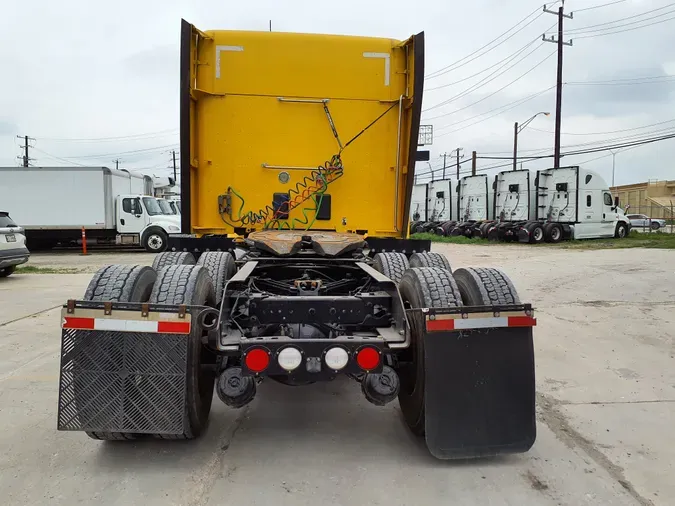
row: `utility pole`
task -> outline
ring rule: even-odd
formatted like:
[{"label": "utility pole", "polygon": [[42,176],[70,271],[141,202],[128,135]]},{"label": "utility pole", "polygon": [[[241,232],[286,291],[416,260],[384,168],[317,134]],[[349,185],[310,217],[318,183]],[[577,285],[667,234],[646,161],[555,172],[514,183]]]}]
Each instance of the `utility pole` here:
[{"label": "utility pole", "polygon": [[517,167],[517,152],[518,130],[518,122],[514,122],[514,136],[513,157],[513,166],[512,170],[515,171]]},{"label": "utility pole", "polygon": [[573,19],[573,14],[564,14],[564,6],[560,7],[557,12],[548,9],[544,5],[544,12],[558,15],[558,33],[557,40],[553,35],[548,39],[544,33],[542,36],[542,41],[556,43],[558,48],[557,77],[556,106],[555,141],[554,160],[554,167],[559,169],[560,163],[560,147],[561,125],[562,91],[563,81],[562,82],[563,59],[563,49],[564,45],[573,46],[572,39],[568,42],[563,42],[563,22],[564,18]]},{"label": "utility pole", "polygon": [[177,181],[177,177],[176,160],[176,154],[175,150],[172,151],[173,159],[173,167],[174,181]]},{"label": "utility pole", "polygon": [[443,159],[443,168],[442,179],[445,180],[446,176],[446,167],[447,169],[446,159],[448,155],[448,153],[442,153],[444,154],[440,155]]},{"label": "utility pole", "polygon": [[456,154],[456,166],[457,178],[459,181],[460,175],[460,152],[464,149],[460,147],[454,150]]},{"label": "utility pole", "polygon": [[17,138],[24,140],[24,144],[20,146],[24,151],[23,156],[17,156],[22,162],[22,167],[29,167],[29,162],[34,159],[29,158],[29,152],[28,150],[30,146],[29,141],[35,141],[35,139],[26,135],[27,136],[18,136],[17,134]]},{"label": "utility pole", "polygon": [[476,167],[477,157],[477,153],[478,152],[474,151],[472,153],[472,175],[476,176]]}]

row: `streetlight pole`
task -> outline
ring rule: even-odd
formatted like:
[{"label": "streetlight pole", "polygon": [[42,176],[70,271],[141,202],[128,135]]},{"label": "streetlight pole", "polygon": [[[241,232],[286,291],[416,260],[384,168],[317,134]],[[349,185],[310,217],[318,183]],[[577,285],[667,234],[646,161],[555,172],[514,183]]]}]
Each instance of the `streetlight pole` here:
[{"label": "streetlight pole", "polygon": [[615,157],[618,152],[619,151],[615,152],[615,151],[610,149],[610,151],[612,154],[612,187],[615,187]]},{"label": "streetlight pole", "polygon": [[517,167],[517,148],[518,134],[538,116],[541,115],[549,116],[551,114],[548,112],[539,112],[531,117],[527,120],[521,124],[517,122],[514,123],[514,137],[513,160],[513,170],[515,171]]}]

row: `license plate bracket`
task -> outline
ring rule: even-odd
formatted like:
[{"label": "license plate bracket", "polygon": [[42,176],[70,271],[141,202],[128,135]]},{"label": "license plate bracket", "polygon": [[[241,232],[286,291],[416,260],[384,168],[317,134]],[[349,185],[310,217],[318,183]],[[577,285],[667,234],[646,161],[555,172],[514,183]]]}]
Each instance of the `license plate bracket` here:
[{"label": "license plate bracket", "polygon": [[6,233],[5,238],[8,243],[11,242],[16,242],[16,236],[13,234],[7,234]]}]

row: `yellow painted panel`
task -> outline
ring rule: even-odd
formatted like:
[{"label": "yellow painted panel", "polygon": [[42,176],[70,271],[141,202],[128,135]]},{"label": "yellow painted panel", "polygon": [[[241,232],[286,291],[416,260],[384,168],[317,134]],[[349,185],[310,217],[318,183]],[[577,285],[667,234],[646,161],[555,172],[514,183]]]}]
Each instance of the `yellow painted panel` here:
[{"label": "yellow painted panel", "polygon": [[199,48],[198,87],[219,94],[271,95],[279,96],[322,98],[354,98],[376,100],[392,100],[405,91],[405,48],[394,48],[399,42],[390,39],[321,35],[267,32],[214,31],[208,33],[212,38],[201,43]]},{"label": "yellow painted panel", "polygon": [[[208,38],[195,37],[190,84],[195,102],[190,112],[191,144],[191,225],[195,233],[231,233],[238,229],[284,228],[338,230],[360,230],[383,236],[406,236],[408,227],[403,224],[411,118],[413,57],[405,44],[389,39],[280,33],[207,31]],[[299,201],[287,220],[274,220],[272,205],[274,194],[290,192],[291,200]],[[318,181],[316,167],[325,165],[339,153],[343,168],[340,176],[325,187]],[[330,220],[316,220],[316,201],[321,201],[322,192],[331,196]],[[368,128],[348,146],[349,141]],[[332,120],[339,142],[331,126]]]},{"label": "yellow painted panel", "polygon": [[[224,218],[238,227],[245,223],[235,221],[242,213],[256,212],[271,204],[273,193],[286,193],[311,176],[312,170],[281,170],[264,168],[263,164],[278,166],[315,167],[329,161],[339,148],[321,104],[291,103],[281,102],[272,97],[252,97],[230,96],[225,98],[208,96],[201,100],[197,116],[200,138],[212,141],[199,143],[197,154],[200,164],[198,169],[200,189],[198,194],[195,227],[212,229],[222,227],[225,222],[218,213],[218,196],[226,193],[230,186],[234,191],[232,216]],[[315,221],[315,227],[342,230],[368,229],[394,230],[393,216],[398,118],[398,102],[374,125],[344,150],[342,156],[344,175],[328,185],[326,193],[331,195],[331,221]],[[393,105],[376,102],[359,102],[339,100],[327,104],[340,138],[345,143]],[[306,221],[300,207],[291,212],[291,219]],[[278,180],[282,171],[291,177],[287,184]],[[251,114],[252,110],[263,111],[263,117]],[[309,199],[302,208],[315,208]],[[236,194],[244,198],[243,209],[239,212],[241,202]]]}]

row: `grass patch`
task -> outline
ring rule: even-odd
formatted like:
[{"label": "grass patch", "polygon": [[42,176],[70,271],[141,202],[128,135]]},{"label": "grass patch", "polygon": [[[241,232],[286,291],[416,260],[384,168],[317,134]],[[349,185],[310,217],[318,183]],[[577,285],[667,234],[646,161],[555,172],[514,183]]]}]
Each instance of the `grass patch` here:
[{"label": "grass patch", "polygon": [[78,268],[61,268],[43,267],[28,265],[21,265],[17,267],[15,273],[20,274],[71,274],[81,272]]},{"label": "grass patch", "polygon": [[657,232],[647,233],[640,233],[634,230],[624,239],[589,239],[565,241],[557,244],[544,243],[537,245],[514,242],[506,243],[477,238],[469,238],[462,236],[443,237],[428,233],[413,234],[410,238],[417,239],[430,240],[437,243],[466,244],[483,246],[494,245],[509,245],[517,247],[538,248],[575,249],[583,250],[606,249],[647,248],[675,249],[675,234]]}]

